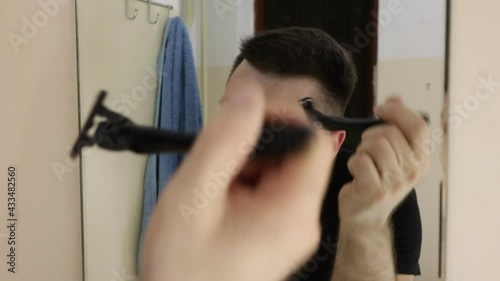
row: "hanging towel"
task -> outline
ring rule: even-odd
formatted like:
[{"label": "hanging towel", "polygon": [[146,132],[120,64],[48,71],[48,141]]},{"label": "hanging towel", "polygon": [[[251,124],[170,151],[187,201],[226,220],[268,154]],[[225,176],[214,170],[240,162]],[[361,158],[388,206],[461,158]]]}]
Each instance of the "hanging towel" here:
[{"label": "hanging towel", "polygon": [[[195,133],[201,130],[203,123],[201,105],[192,46],[189,38],[189,34],[181,18],[176,17],[169,20],[165,29],[163,44],[159,53],[157,66],[158,76],[158,91],[156,99],[155,120],[154,126],[164,130],[172,130],[178,132]],[[182,161],[182,156],[178,154],[149,155],[147,162],[144,186],[144,198],[142,222],[138,256],[139,263],[142,250],[145,232],[156,201],[166,184]]]}]

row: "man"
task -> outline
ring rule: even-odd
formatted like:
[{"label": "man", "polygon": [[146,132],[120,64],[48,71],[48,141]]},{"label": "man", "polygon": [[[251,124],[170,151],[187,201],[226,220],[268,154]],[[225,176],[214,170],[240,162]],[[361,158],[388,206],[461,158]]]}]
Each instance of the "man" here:
[{"label": "man", "polygon": [[[246,67],[242,63],[227,86],[225,98],[220,110],[199,136],[189,154],[160,197],[147,230],[141,268],[141,281],[175,281],[180,280],[199,281],[282,281],[311,255],[319,244],[321,207],[333,166],[332,155],[337,154],[338,144],[332,145],[332,135],[324,130],[316,130],[315,135],[303,149],[283,156],[275,163],[266,162],[265,169],[248,173],[253,169],[248,157],[261,132],[265,113],[266,77],[254,69]],[[339,214],[340,220],[339,243],[332,281],[396,280],[392,262],[390,233],[388,225],[390,214],[410,191],[417,180],[428,168],[428,150],[419,151],[419,145],[430,140],[425,123],[419,115],[405,107],[399,99],[390,99],[384,105],[376,107],[375,112],[389,124],[367,130],[360,147],[350,159],[348,166],[355,180],[343,186],[339,196]],[[310,127],[306,120],[289,115],[283,120]],[[205,193],[211,199],[201,206],[195,194]],[[181,208],[193,204],[197,208],[187,218]],[[387,171],[392,171],[401,176],[394,181],[386,177]],[[417,155],[406,170],[402,165]],[[390,142],[389,146],[384,145],[385,140]]]},{"label": "man", "polygon": [[[258,80],[262,87],[266,97],[267,116],[278,118],[282,115],[306,118],[298,100],[307,97],[313,98],[315,107],[326,115],[343,116],[346,107],[357,81],[355,66],[349,53],[345,50],[330,36],[319,29],[307,28],[290,28],[264,32],[244,41],[241,47],[241,52],[236,59],[228,84],[229,92],[237,91],[248,80]],[[386,229],[366,228],[343,229],[339,220],[339,195],[343,187],[353,180],[346,163],[353,153],[341,148],[346,135],[346,131],[333,131],[330,136],[336,159],[331,182],[324,201],[321,217],[322,233],[322,241],[315,254],[290,280],[330,280],[333,271],[340,273],[345,267],[369,273],[371,264],[374,273],[382,263],[394,263],[398,281],[413,280],[413,276],[420,274],[419,261],[421,242],[421,223],[416,194],[414,189],[392,215]],[[399,138],[403,135],[400,129],[390,125],[384,133],[384,127],[366,132],[357,152],[367,151],[371,153],[379,153],[385,149],[392,151],[392,139],[382,138],[386,132]],[[345,239],[365,239],[375,244],[371,252],[365,249],[368,260],[355,265],[349,264],[346,255],[355,255],[355,253],[342,252],[342,241],[338,241],[343,230],[347,233]],[[267,164],[256,160],[243,174],[254,175],[259,168],[263,169]],[[378,174],[385,174],[393,171],[384,171],[384,163],[378,169]],[[377,152],[370,152],[374,145],[381,149]],[[390,239],[383,245],[384,237]],[[394,99],[394,104],[400,104],[398,100]],[[383,141],[378,141],[380,134]],[[395,261],[391,260],[394,252]],[[382,257],[380,251],[386,252]]]},{"label": "man", "polygon": [[[322,219],[323,238],[328,235],[333,221],[339,220],[336,259],[332,277],[332,281],[397,280],[394,267],[390,222],[392,212],[411,191],[412,187],[428,168],[428,150],[424,144],[429,140],[427,125],[418,114],[404,106],[399,98],[392,98],[374,111],[388,123],[366,130],[357,152],[350,157],[347,167],[340,150],[346,132],[330,132],[318,129],[308,145],[300,151],[283,156],[278,162],[248,160],[262,129],[263,122],[278,117],[285,122],[293,122],[303,126],[311,126],[297,100],[307,96],[325,102],[328,85],[323,83],[332,76],[320,66],[333,67],[336,77],[354,77],[349,57],[328,37],[317,30],[303,29],[290,29],[259,35],[267,41],[276,37],[269,50],[260,44],[254,49],[249,41],[242,47],[242,54],[228,83],[220,111],[201,133],[185,161],[173,177],[159,199],[147,230],[141,268],[141,280],[237,281],[281,281],[307,260],[318,247],[320,236],[320,212]],[[297,273],[292,279],[328,280],[333,263],[333,258],[316,255],[311,261],[327,262],[318,268]],[[210,200],[186,219],[180,206],[196,204],[196,194],[208,194]],[[272,67],[272,72],[255,61],[250,50],[257,50],[267,60],[262,62]],[[343,185],[338,195],[338,210],[329,206],[335,203],[330,194],[337,195],[336,185]],[[301,65],[308,75],[292,64],[305,59],[314,63]],[[412,229],[401,231],[395,225],[395,237],[407,235]],[[327,48],[311,49],[309,41],[319,43]],[[335,158],[335,167],[331,186],[326,190]],[[290,44],[300,48],[287,56],[286,51]],[[282,105],[289,113],[272,111]],[[352,181],[343,184],[348,173],[353,175]],[[338,103],[336,109],[342,111],[346,104]],[[284,69],[296,70],[291,75],[284,73]],[[316,107],[327,110],[324,102]],[[315,58],[318,53],[326,64]],[[334,86],[337,92],[343,86]]]}]

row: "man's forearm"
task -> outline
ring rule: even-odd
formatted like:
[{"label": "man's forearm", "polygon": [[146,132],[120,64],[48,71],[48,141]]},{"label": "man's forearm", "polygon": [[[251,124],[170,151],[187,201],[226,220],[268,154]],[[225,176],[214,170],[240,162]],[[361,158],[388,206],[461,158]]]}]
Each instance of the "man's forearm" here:
[{"label": "man's forearm", "polygon": [[343,225],[341,223],[335,264],[332,281],[396,281],[394,260],[392,246],[392,231],[390,226],[386,225],[378,227],[356,227]]}]

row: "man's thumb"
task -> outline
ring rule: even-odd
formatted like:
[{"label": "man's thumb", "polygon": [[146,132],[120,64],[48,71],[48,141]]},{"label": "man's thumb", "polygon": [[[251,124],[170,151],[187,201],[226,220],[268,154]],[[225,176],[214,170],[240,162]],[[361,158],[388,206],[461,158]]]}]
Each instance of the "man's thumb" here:
[{"label": "man's thumb", "polygon": [[227,188],[231,181],[239,172],[253,150],[262,130],[265,106],[263,93],[260,89],[248,87],[241,92],[226,94],[227,98],[222,102],[221,109],[201,133],[179,171],[181,182],[186,183],[181,192],[189,198],[196,194],[210,201],[205,204],[207,208],[214,207],[220,204],[220,201],[225,201]]}]

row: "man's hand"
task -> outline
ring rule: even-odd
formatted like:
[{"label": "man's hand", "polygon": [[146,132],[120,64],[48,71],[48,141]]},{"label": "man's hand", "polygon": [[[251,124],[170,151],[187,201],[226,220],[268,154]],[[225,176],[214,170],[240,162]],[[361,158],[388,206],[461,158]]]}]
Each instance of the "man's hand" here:
[{"label": "man's hand", "polygon": [[339,195],[340,218],[343,223],[358,225],[370,225],[379,226],[388,223],[390,216],[393,211],[409,193],[415,185],[420,177],[427,172],[429,165],[428,134],[428,127],[420,115],[404,106],[399,98],[391,98],[383,105],[376,108],[374,112],[388,124],[377,126],[367,130],[362,137],[362,141],[355,154],[348,162],[349,169],[355,180],[344,186]]},{"label": "man's hand", "polygon": [[351,183],[345,185],[339,193],[339,208],[340,224],[338,248],[332,281],[376,280],[381,281],[397,281],[394,265],[392,246],[392,231],[390,225],[390,218],[393,211],[410,192],[418,180],[427,170],[429,165],[428,130],[426,123],[417,113],[404,106],[399,98],[391,98],[383,105],[376,108],[374,112],[388,123],[367,130],[362,137],[362,141],[355,154],[348,162],[348,167],[354,179]]},{"label": "man's hand", "polygon": [[262,89],[250,84],[240,88],[249,92],[231,93],[222,105],[221,111],[199,137],[189,155],[163,192],[154,211],[147,231],[142,260],[142,280],[229,281],[273,281],[282,280],[311,255],[318,245],[320,234],[320,216],[321,206],[332,166],[333,151],[327,133],[319,132],[304,151],[285,157],[278,163],[266,167],[252,183],[237,180],[246,163],[250,150],[242,151],[241,147],[253,148],[261,132],[264,116],[264,101]]}]

